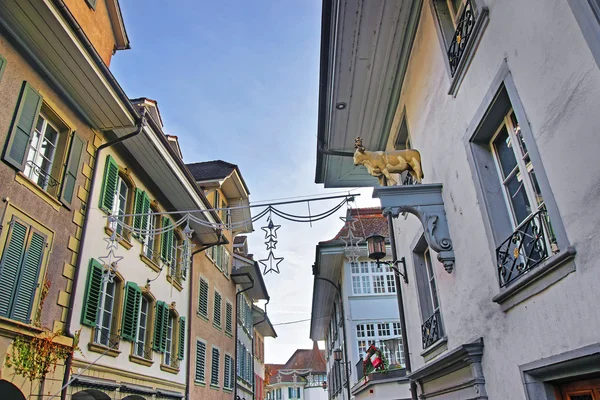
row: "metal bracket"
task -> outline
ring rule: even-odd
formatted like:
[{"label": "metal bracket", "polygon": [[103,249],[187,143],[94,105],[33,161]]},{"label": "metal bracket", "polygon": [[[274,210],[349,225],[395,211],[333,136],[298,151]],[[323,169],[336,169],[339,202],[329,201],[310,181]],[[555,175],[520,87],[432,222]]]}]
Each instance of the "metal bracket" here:
[{"label": "metal bracket", "polygon": [[[406,265],[405,259],[403,256],[401,259],[394,261],[377,261],[377,264],[384,264],[388,265],[388,267],[392,268],[394,272],[400,276],[402,276],[405,283],[408,284],[408,279]],[[402,264],[403,266],[403,272],[401,272],[398,266],[398,264]]]}]

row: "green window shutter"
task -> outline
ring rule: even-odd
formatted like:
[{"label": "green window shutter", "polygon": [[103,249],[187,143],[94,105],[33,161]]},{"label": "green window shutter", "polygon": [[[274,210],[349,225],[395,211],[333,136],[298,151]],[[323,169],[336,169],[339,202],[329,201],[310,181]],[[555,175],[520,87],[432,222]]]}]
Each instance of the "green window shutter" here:
[{"label": "green window shutter", "polygon": [[10,228],[1,261],[0,266],[0,316],[8,317],[10,313],[13,297],[16,291],[16,286],[18,279],[20,267],[24,256],[27,236],[28,226],[13,218],[9,225]]},{"label": "green window shutter", "polygon": [[231,304],[227,302],[226,305],[226,315],[225,330],[226,332],[231,334],[232,332],[232,318],[233,308]]},{"label": "green window shutter", "polygon": [[[164,262],[168,262],[170,259],[171,248],[170,243],[171,238],[172,230],[164,231],[161,236],[161,257]],[[169,218],[162,216],[162,223],[161,227],[164,229],[170,228],[171,224]]]},{"label": "green window shutter", "polygon": [[169,312],[170,314],[168,307],[166,303],[163,303],[164,310],[162,316],[162,322],[161,345],[161,352],[165,352],[167,348],[167,342],[168,326]]},{"label": "green window shutter", "polygon": [[71,139],[70,150],[65,170],[64,172],[60,200],[65,204],[70,205],[72,202],[76,184],[82,152],[85,144],[83,140],[73,131]]},{"label": "green window shutter", "polygon": [[83,304],[83,307],[81,321],[82,325],[93,327],[96,327],[96,318],[100,302],[102,287],[103,266],[99,262],[91,258],[87,278],[87,286]]},{"label": "green window shutter", "polygon": [[116,162],[112,156],[108,155],[106,160],[105,167],[104,176],[100,199],[100,203],[99,207],[107,213],[111,213],[113,208],[114,198],[117,190],[118,176],[119,170],[118,166]]},{"label": "green window shutter", "polygon": [[208,303],[209,287],[208,282],[201,278],[199,288],[199,295],[198,312],[207,319],[208,317]]},{"label": "green window shutter", "polygon": [[169,310],[165,302],[159,300],[156,304],[156,312],[154,332],[153,349],[158,352],[164,353],[166,349],[166,336]]},{"label": "green window shutter", "polygon": [[[143,214],[141,220],[141,227],[142,229],[146,229],[148,224],[148,218],[149,218],[148,214],[151,210],[150,209],[150,199],[147,193],[143,192],[142,206],[141,213]],[[152,233],[145,233],[141,235],[142,238],[146,238],[146,234],[150,234]]]},{"label": "green window shutter", "polygon": [[42,103],[42,97],[29,83],[25,82],[23,86],[15,116],[13,119],[13,123],[4,153],[4,160],[18,169],[23,170],[32,133],[35,126]]},{"label": "green window shutter", "polygon": [[[137,188],[135,189],[134,206],[134,214],[142,214],[143,212],[145,192]],[[133,226],[134,230],[145,228],[145,225],[142,220],[142,215],[135,215],[133,219]],[[144,236],[134,231],[134,237],[139,238]]]},{"label": "green window shutter", "polygon": [[46,236],[32,229],[31,228],[27,248],[21,268],[17,285],[18,289],[15,294],[11,318],[27,323],[31,323],[31,312],[34,296],[38,285],[38,281],[44,252],[46,245]]},{"label": "green window shutter", "polygon": [[179,360],[183,360],[184,356],[185,344],[185,337],[186,321],[185,317],[181,317],[180,316],[179,321],[178,352],[178,358]]},{"label": "green window shutter", "polygon": [[121,336],[125,340],[134,341],[136,336],[136,332],[138,325],[138,318],[140,310],[141,300],[142,295],[141,290],[138,285],[132,282],[127,282],[125,289],[125,296],[122,320]]},{"label": "green window shutter", "polygon": [[7,62],[5,58],[0,55],[0,80],[2,76],[6,67]]},{"label": "green window shutter", "polygon": [[292,387],[288,387],[288,398],[294,398],[293,393],[293,389]]}]

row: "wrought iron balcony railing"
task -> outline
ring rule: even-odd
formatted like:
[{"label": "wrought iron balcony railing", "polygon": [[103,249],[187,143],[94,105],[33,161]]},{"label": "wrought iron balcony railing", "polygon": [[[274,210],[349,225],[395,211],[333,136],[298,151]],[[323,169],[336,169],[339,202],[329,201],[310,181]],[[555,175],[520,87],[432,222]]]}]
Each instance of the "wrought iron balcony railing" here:
[{"label": "wrought iron balcony railing", "polygon": [[51,176],[50,174],[41,167],[36,164],[31,160],[26,162],[26,167],[30,168],[33,174],[38,177],[35,180],[39,186],[43,188],[47,188],[48,186],[53,187],[60,185],[60,181]]},{"label": "wrought iron balcony railing", "polygon": [[476,20],[475,11],[471,3],[471,0],[466,0],[465,4],[459,19],[457,20],[456,27],[452,40],[447,51],[451,74],[454,77],[464,52],[471,36]]},{"label": "wrought iron balcony railing", "polygon": [[436,310],[431,317],[424,322],[421,327],[422,331],[422,341],[423,349],[427,348],[442,338],[443,333],[441,323],[440,315],[439,310]]},{"label": "wrought iron balcony railing", "polygon": [[496,250],[498,274],[500,287],[504,287],[522,276],[553,254],[558,253],[558,246],[552,230],[547,212],[545,208],[541,208],[537,213],[533,214],[520,225],[515,232],[500,245]]}]

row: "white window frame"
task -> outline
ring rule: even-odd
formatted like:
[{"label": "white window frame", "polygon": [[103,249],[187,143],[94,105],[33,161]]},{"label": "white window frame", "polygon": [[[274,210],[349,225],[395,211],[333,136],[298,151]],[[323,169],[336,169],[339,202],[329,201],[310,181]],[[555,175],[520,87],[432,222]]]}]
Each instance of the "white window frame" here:
[{"label": "white window frame", "polygon": [[154,261],[155,236],[154,232],[156,228],[156,222],[158,219],[155,213],[157,211],[151,208],[147,219],[147,223],[144,229],[146,229],[147,233],[145,236],[143,246],[143,254],[149,259]]},{"label": "white window frame", "polygon": [[[394,271],[386,264],[386,260],[382,260],[377,267],[377,262],[373,261],[360,261],[356,263],[350,263],[351,278],[352,286],[352,296],[390,295],[396,294]],[[383,280],[383,287],[376,286],[376,281]]]},{"label": "white window frame", "polygon": [[174,343],[173,338],[173,332],[176,326],[175,316],[170,312],[169,313],[167,327],[166,345],[166,349],[163,355],[163,360],[165,365],[171,366],[174,359],[173,355],[175,352],[173,348]]},{"label": "white window frame", "polygon": [[[33,131],[33,137],[28,147],[27,160],[31,162],[43,172],[36,172],[36,169],[26,164],[24,170],[25,175],[43,189],[48,190],[48,180],[45,175],[50,176],[54,165],[55,157],[61,134],[60,129],[42,112],[40,112]],[[54,143],[46,139],[46,134],[49,126],[56,131],[56,137]],[[48,143],[53,150],[48,158],[45,154],[42,149],[44,141]],[[43,161],[39,161],[40,159],[48,161],[49,165],[46,170],[43,167]],[[39,120],[42,119],[42,125],[41,132],[38,128]],[[37,142],[34,146],[35,135],[39,135]]]},{"label": "white window frame", "polygon": [[[401,338],[396,354],[396,358],[404,365],[404,356],[402,344],[403,337],[401,333],[400,322],[390,321],[385,322],[368,322],[356,325],[356,335],[357,339],[356,343],[359,356],[364,357],[366,350],[372,344],[379,348],[385,355],[388,360],[390,359],[390,352],[384,345],[383,340],[395,338]],[[389,330],[389,334],[382,334],[380,333],[385,330]]]},{"label": "white window frame", "polygon": [[[146,342],[148,338],[148,327],[150,312],[150,301],[146,297],[142,295],[140,305],[137,322],[136,337],[134,344],[135,349],[134,354],[139,357],[147,358],[145,351],[146,351]],[[146,308],[145,313],[143,310],[143,306],[145,302]]]},{"label": "white window frame", "polygon": [[[110,338],[112,334],[112,325],[114,317],[115,308],[115,304],[117,296],[117,288],[118,282],[114,279],[112,283],[103,279],[102,295],[96,318],[96,328],[94,334],[94,342],[103,346],[110,347],[111,343]],[[112,298],[112,304],[109,310],[105,308],[107,296]],[[108,326],[103,326],[104,317],[107,313],[109,315],[108,322]],[[108,334],[105,338],[102,333],[103,330],[107,330]],[[107,292],[111,288],[112,293]]]}]

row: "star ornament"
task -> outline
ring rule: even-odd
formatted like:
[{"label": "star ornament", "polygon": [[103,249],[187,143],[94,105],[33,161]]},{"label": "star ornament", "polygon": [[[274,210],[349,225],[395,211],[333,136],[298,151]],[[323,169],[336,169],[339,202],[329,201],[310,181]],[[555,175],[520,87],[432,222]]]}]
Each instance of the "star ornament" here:
[{"label": "star ornament", "polygon": [[278,242],[277,240],[271,239],[265,242],[264,242],[267,247],[266,246],[266,250],[276,249],[276,245]]},{"label": "star ornament", "polygon": [[265,259],[259,260],[259,263],[263,265],[264,267],[263,275],[265,275],[270,272],[272,271],[277,273],[278,274],[280,273],[279,266],[279,264],[283,261],[284,257],[275,257],[272,251],[270,249],[268,257]]},{"label": "star ornament", "polygon": [[263,227],[260,228],[264,231],[265,231],[265,239],[269,239],[274,238],[272,239],[277,239],[277,230],[282,226],[280,225],[275,225],[271,219],[269,217],[269,222],[267,226]]},{"label": "star ornament", "polygon": [[355,224],[358,220],[358,219],[352,216],[348,217],[339,217],[344,223],[347,228],[348,226],[348,230],[352,230],[352,231],[356,229]]}]

